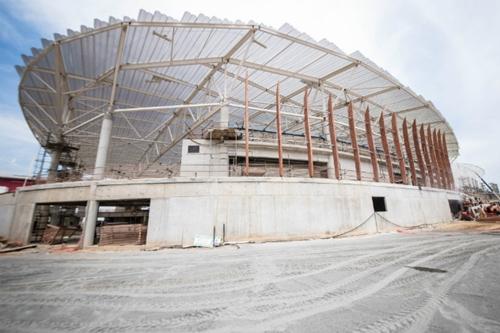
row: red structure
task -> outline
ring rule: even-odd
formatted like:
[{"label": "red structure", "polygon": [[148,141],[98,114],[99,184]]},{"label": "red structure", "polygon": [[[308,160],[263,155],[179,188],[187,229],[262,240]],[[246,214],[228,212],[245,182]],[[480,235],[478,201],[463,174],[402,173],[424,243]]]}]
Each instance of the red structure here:
[{"label": "red structure", "polygon": [[[8,192],[15,192],[17,187],[22,187],[24,183],[25,179],[24,177],[16,176],[14,176],[0,175],[0,187],[6,187],[8,188]],[[28,179],[26,182],[26,185],[31,185],[34,183],[32,179]]]}]

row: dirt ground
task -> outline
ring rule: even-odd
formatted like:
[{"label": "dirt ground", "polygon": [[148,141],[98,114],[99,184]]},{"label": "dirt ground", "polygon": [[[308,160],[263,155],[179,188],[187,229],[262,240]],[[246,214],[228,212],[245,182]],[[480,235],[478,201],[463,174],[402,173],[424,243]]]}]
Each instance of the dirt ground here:
[{"label": "dirt ground", "polygon": [[399,230],[389,233],[338,239],[252,244],[206,249],[167,249],[156,251],[141,251],[141,247],[118,247],[75,252],[71,248],[45,247],[0,256],[0,332],[125,332],[244,331],[331,332],[335,331],[356,332],[388,331],[500,332],[500,224],[471,222],[446,224],[421,230]]}]

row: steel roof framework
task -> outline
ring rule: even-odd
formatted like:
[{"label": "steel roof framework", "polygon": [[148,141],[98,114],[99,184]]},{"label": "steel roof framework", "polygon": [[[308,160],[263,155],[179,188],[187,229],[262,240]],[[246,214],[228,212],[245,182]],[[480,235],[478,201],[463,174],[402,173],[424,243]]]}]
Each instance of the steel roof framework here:
[{"label": "steel roof framework", "polygon": [[[449,124],[431,102],[416,94],[358,52],[348,55],[326,40],[318,42],[287,24],[276,30],[262,25],[237,23],[186,13],[179,22],[156,11],[153,15],[141,10],[137,20],[126,18],[122,21],[112,18],[107,22],[95,20],[93,28],[82,27],[80,32],[69,31],[67,36],[55,35],[55,41],[42,40],[43,49],[32,49],[33,56],[22,56],[27,67],[17,67],[20,74],[19,101],[28,124],[42,146],[49,136],[52,141],[66,143],[80,148],[79,156],[86,167],[136,163],[141,171],[156,162],[171,163],[179,159],[179,140],[212,125],[215,114],[223,107],[230,109],[230,128],[243,123],[243,83],[248,73],[250,121],[252,129],[274,129],[275,87],[279,81],[283,104],[281,114],[287,124],[283,130],[300,134],[304,90],[310,89],[311,126],[314,134],[320,134],[325,130],[327,114],[325,104],[328,95],[334,96],[339,137],[349,140],[346,103],[354,102],[360,135],[364,133],[362,112],[368,105],[374,120],[383,111],[397,114],[400,121],[404,118],[439,129],[445,133],[451,157],[458,156],[458,142]],[[110,155],[95,159],[103,122],[113,114]]]}]

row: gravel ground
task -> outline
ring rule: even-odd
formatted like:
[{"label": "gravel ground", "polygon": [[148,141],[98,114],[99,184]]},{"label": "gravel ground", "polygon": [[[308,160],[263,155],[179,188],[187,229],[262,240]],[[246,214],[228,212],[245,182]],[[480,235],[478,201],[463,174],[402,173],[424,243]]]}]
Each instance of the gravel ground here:
[{"label": "gravel ground", "polygon": [[0,256],[0,331],[13,332],[119,332],[248,331],[331,332],[336,331],[357,332],[387,331],[500,332],[500,235],[493,232],[434,232],[398,233],[340,239],[241,245],[210,249],[170,249],[153,252],[135,251],[54,253],[23,253]]}]

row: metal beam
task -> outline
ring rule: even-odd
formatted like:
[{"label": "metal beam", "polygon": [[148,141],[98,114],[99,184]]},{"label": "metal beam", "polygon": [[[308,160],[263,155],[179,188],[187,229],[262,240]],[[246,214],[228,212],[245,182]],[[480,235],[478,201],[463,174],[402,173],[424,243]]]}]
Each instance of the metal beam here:
[{"label": "metal beam", "polygon": [[278,151],[278,160],[279,176],[284,178],[283,159],[282,138],[281,117],[280,110],[281,106],[280,95],[280,86],[278,81],[276,88],[276,131],[277,135]]},{"label": "metal beam", "polygon": [[337,138],[335,125],[335,121],[333,103],[332,97],[333,96],[329,95],[328,102],[328,123],[329,127],[330,143],[332,151],[332,155],[333,159],[335,176],[337,180],[340,180],[340,161],[338,151],[337,142]]},{"label": "metal beam", "polygon": [[379,120],[379,127],[382,144],[385,157],[386,165],[387,170],[388,172],[390,183],[394,183],[394,174],[391,156],[387,139],[386,129],[385,125],[384,116],[383,112],[381,112]]},{"label": "metal beam", "polygon": [[408,184],[408,182],[405,163],[402,152],[400,142],[398,127],[396,115],[394,112],[391,116],[392,126],[391,128],[392,132],[393,140],[399,164],[400,171],[402,179],[403,184]]},{"label": "metal beam", "polygon": [[415,165],[409,137],[408,127],[406,117],[403,122],[402,128],[403,130],[403,137],[405,149],[409,164],[412,183],[415,187],[417,185],[417,181]]},{"label": "metal beam", "polygon": [[420,145],[420,141],[418,136],[417,125],[416,120],[414,120],[412,126],[412,133],[414,146],[418,164],[419,168],[420,175],[424,186],[426,185],[426,172],[425,163],[423,159],[421,150]]},{"label": "metal beam", "polygon": [[373,179],[375,182],[379,182],[378,162],[376,154],[376,148],[374,142],[371,123],[371,119],[370,114],[368,106],[365,112],[365,118],[366,136],[369,149],[370,153],[371,163],[372,165]]},{"label": "metal beam", "polygon": [[361,165],[360,158],[359,149],[357,141],[357,137],[356,130],[354,114],[352,103],[349,103],[348,108],[348,114],[349,124],[351,143],[353,151],[354,162],[355,166],[356,178],[359,182],[362,179],[361,174]]}]

